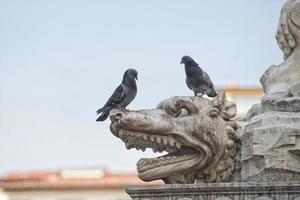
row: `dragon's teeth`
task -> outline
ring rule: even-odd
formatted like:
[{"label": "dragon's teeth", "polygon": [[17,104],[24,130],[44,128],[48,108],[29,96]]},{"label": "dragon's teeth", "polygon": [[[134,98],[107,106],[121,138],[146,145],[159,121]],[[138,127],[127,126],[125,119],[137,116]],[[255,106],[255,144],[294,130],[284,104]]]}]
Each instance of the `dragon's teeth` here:
[{"label": "dragon's teeth", "polygon": [[179,150],[181,148],[181,144],[179,143],[175,143],[176,146]]},{"label": "dragon's teeth", "polygon": [[156,140],[158,144],[160,144],[162,140],[159,136],[155,138],[157,139]]},{"label": "dragon's teeth", "polygon": [[169,139],[169,143],[173,148],[175,145],[175,140],[172,138]]},{"label": "dragon's teeth", "polygon": [[154,148],[152,149],[155,154],[157,151],[157,150],[158,149]]},{"label": "dragon's teeth", "polygon": [[128,150],[132,148],[131,147],[127,142],[125,145]]},{"label": "dragon's teeth", "polygon": [[146,149],[146,147],[141,147],[142,151],[144,152]]},{"label": "dragon's teeth", "polygon": [[143,136],[144,141],[145,140],[147,140],[147,135],[145,133]]},{"label": "dragon's teeth", "polygon": [[155,141],[155,137],[152,135],[151,134],[150,139],[153,143]]},{"label": "dragon's teeth", "polygon": [[163,140],[164,145],[167,145],[168,141],[167,138],[164,137]]}]

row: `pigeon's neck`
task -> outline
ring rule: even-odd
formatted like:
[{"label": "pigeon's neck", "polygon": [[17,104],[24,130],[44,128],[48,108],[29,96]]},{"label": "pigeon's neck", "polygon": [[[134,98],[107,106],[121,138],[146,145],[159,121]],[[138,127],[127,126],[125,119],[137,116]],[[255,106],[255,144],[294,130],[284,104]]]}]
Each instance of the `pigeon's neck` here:
[{"label": "pigeon's neck", "polygon": [[130,79],[130,78],[125,76],[124,78],[123,76],[123,80],[122,83],[126,86],[130,88],[137,88],[135,79]]}]

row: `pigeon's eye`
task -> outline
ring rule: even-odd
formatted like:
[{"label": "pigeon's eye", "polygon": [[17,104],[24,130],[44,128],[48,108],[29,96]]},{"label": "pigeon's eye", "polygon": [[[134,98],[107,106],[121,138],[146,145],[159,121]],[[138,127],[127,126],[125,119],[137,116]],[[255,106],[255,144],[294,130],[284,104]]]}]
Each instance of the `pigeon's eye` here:
[{"label": "pigeon's eye", "polygon": [[186,108],[183,107],[179,109],[177,113],[174,114],[174,117],[184,117],[190,115],[190,111]]}]

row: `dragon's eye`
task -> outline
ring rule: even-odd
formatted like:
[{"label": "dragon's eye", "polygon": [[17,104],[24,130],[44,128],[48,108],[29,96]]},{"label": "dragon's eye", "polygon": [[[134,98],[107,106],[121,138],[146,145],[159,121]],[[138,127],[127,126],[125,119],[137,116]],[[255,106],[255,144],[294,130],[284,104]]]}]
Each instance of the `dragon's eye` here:
[{"label": "dragon's eye", "polygon": [[187,109],[183,107],[182,108],[181,107],[177,113],[176,112],[174,116],[177,117],[184,117],[189,115],[190,113],[191,112]]}]

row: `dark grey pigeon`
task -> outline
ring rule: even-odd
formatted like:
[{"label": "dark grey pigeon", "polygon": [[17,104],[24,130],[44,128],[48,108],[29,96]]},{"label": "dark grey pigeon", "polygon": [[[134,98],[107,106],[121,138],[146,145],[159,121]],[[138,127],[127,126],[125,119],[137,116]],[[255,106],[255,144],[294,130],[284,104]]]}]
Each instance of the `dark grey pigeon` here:
[{"label": "dark grey pigeon", "polygon": [[101,108],[97,110],[97,114],[103,113],[98,117],[99,118],[95,121],[102,121],[106,120],[108,116],[111,109],[117,108],[123,111],[126,110],[126,106],[134,99],[137,93],[137,87],[135,79],[138,79],[137,74],[138,76],[138,72],[134,69],[129,69],[124,72],[122,83],[116,88],[114,92],[105,105]]},{"label": "dark grey pigeon", "polygon": [[193,91],[195,96],[199,95],[201,96],[205,94],[209,97],[215,97],[217,94],[214,88],[214,86],[207,73],[200,68],[198,64],[191,57],[187,56],[183,56],[180,63],[185,65],[186,81],[186,83],[189,89]]}]

